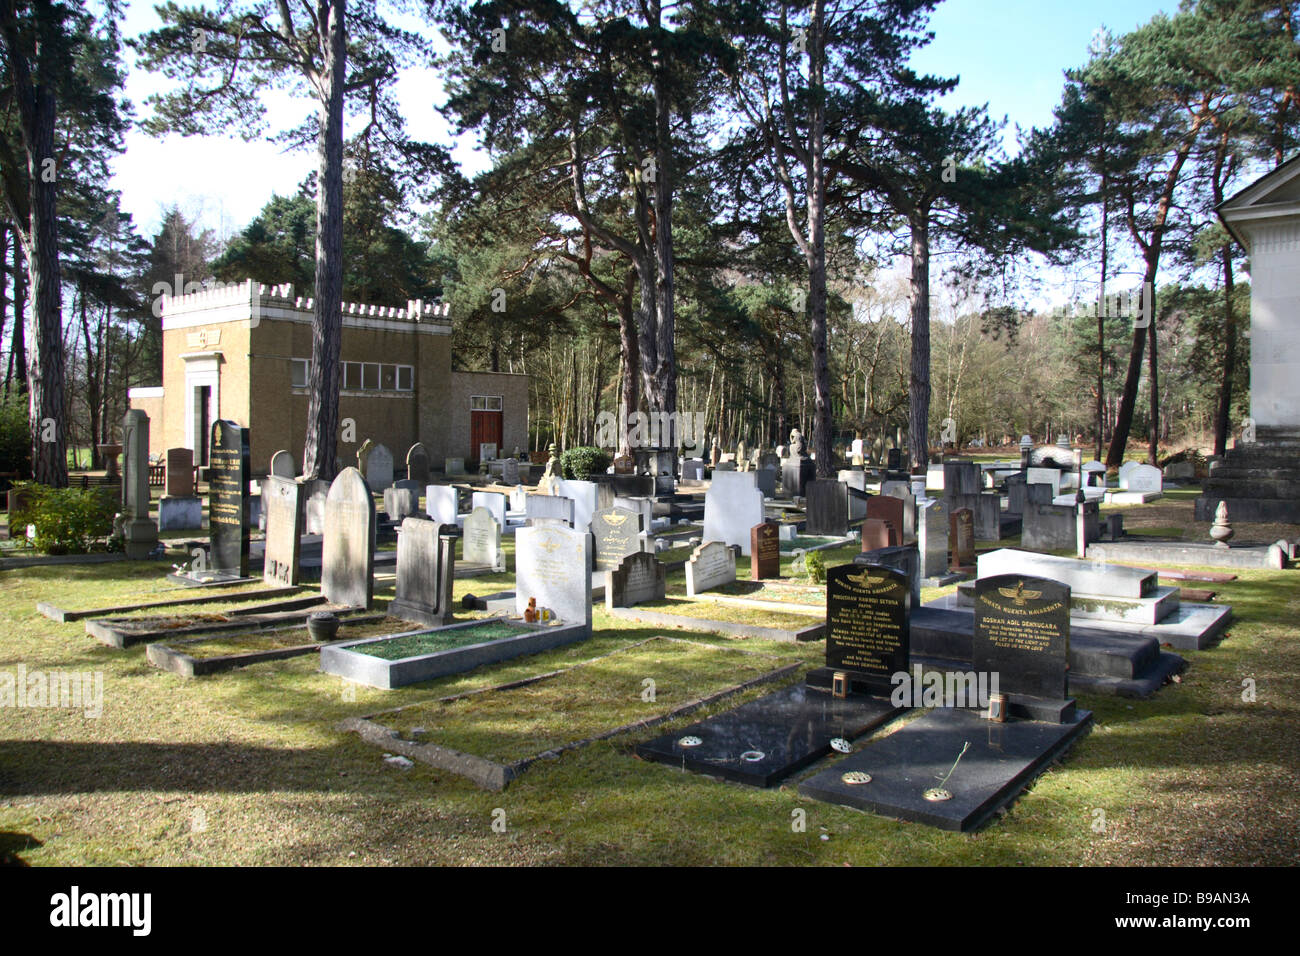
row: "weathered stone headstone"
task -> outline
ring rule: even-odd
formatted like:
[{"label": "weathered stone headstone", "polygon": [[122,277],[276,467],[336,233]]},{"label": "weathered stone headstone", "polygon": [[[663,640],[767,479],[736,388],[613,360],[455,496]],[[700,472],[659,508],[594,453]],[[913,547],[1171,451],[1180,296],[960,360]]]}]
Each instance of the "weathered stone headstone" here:
[{"label": "weathered stone headstone", "polygon": [[745,556],[750,555],[751,529],[764,521],[763,493],[757,488],[754,473],[715,474],[705,497],[703,541],[721,541],[729,545],[738,545]]},{"label": "weathered stone headstone", "polygon": [[1159,468],[1150,465],[1138,464],[1127,472],[1121,479],[1121,489],[1133,492],[1161,492],[1163,488],[1163,477]]},{"label": "weathered stone headstone", "polygon": [[1068,697],[1068,676],[1070,587],[1050,579],[1016,575],[997,575],[978,579],[975,585],[975,611],[972,665],[976,673],[999,674],[999,689],[1003,693],[1062,702]]},{"label": "weathered stone headstone", "polygon": [[174,448],[166,450],[165,493],[167,497],[189,497],[194,495],[193,450],[189,448]]},{"label": "weathered stone headstone", "polygon": [[249,568],[249,477],[250,467],[249,430],[230,421],[219,420],[213,423],[209,446],[209,512],[210,544],[209,567],[214,573],[236,577],[247,577]]},{"label": "weathered stone headstone", "polygon": [[594,571],[601,572],[616,569],[627,556],[644,550],[642,516],[638,512],[617,506],[609,509],[598,510],[593,516],[591,523],[594,547]]},{"label": "weathered stone headstone", "polygon": [[529,494],[526,498],[525,514],[530,524],[562,524],[572,527],[574,523],[574,503],[572,499],[561,496],[545,494]]},{"label": "weathered stone headstone", "polygon": [[445,458],[444,467],[444,474],[449,476],[452,475],[461,475],[465,474],[465,466],[463,457],[449,458]]},{"label": "weathered stone headstone", "polygon": [[907,575],[895,569],[879,565],[854,563],[827,569],[826,667],[834,671],[846,671],[854,687],[873,694],[889,694],[893,689],[892,675],[908,671],[910,647],[909,617],[912,603],[912,591]]},{"label": "weathered stone headstone", "polygon": [[666,592],[666,568],[652,553],[638,552],[625,557],[617,568],[605,572],[605,599],[607,608],[631,607],[644,602],[663,599]]},{"label": "weathered stone headstone", "polygon": [[[556,494],[573,499],[573,526],[579,530],[588,530],[593,513],[601,506],[599,499],[599,489],[596,483],[587,480],[561,479],[556,484]],[[612,494],[608,503],[612,504]]]},{"label": "weathered stone headstone", "polygon": [[324,532],[322,562],[322,593],[330,603],[369,609],[373,598],[373,574],[376,531],[376,512],[371,490],[358,469],[349,467],[343,470],[332,482],[325,503]]},{"label": "weathered stone headstone", "polygon": [[426,512],[433,520],[443,524],[456,525],[459,512],[460,500],[460,490],[452,486],[430,484],[425,487]]},{"label": "weathered stone headstone", "polygon": [[845,535],[848,531],[849,511],[847,486],[834,479],[815,479],[805,484],[806,506],[806,533],[813,535]]},{"label": "weathered stone headstone", "polygon": [[758,467],[753,473],[755,477],[756,485],[766,498],[774,498],[776,493],[778,474],[777,468]]},{"label": "weathered stone headstone", "polygon": [[132,408],[123,418],[123,462],[122,491],[123,511],[127,519],[124,524],[125,552],[130,559],[137,560],[148,557],[157,545],[158,539],[157,525],[150,517],[149,466],[148,454],[149,444],[149,419],[144,411]]},{"label": "weathered stone headstone", "polygon": [[432,626],[442,626],[453,622],[452,593],[454,570],[455,527],[418,517],[408,517],[402,521],[398,538],[396,596],[387,609],[390,615]]},{"label": "weathered stone headstone", "polygon": [[973,513],[968,509],[957,509],[949,514],[949,539],[951,550],[951,570],[970,571],[975,565],[975,542]]},{"label": "weathered stone headstone", "polygon": [[505,556],[502,547],[502,526],[497,520],[490,509],[482,506],[475,506],[464,520],[462,552],[464,563],[491,568],[499,572],[505,572]]},{"label": "weathered stone headstone", "polygon": [[511,490],[509,495],[510,505],[510,511],[518,513],[525,512],[526,508],[528,491],[524,485],[515,485]]},{"label": "weathered stone headstone", "polygon": [[763,522],[753,526],[750,533],[751,545],[751,578],[755,580],[780,578],[780,539],[778,526],[771,522]]},{"label": "weathered stone headstone", "polygon": [[292,453],[287,450],[282,449],[272,455],[269,464],[268,474],[271,476],[291,479],[296,477],[296,468]]},{"label": "weathered stone headstone", "polygon": [[262,497],[266,526],[263,571],[263,582],[271,586],[296,586],[299,582],[299,563],[304,514],[302,505],[304,488],[296,480],[272,475],[262,483]]},{"label": "weathered stone headstone", "polygon": [[943,502],[938,500],[923,500],[918,504],[917,543],[921,558],[921,573],[924,578],[937,578],[942,576],[948,571],[948,549],[949,517]]},{"label": "weathered stone headstone", "polygon": [[705,591],[714,589],[736,581],[736,558],[735,551],[721,542],[705,542],[695,548],[685,566],[687,596],[692,598]]},{"label": "weathered stone headstone", "polygon": [[640,527],[643,534],[650,532],[654,516],[653,512],[654,504],[653,499],[640,497],[633,498],[621,497],[615,497],[611,506],[632,511],[640,516]]},{"label": "weathered stone headstone", "polygon": [[506,485],[519,485],[520,477],[519,461],[514,458],[507,458],[502,460],[502,483]]},{"label": "weathered stone headstone", "polygon": [[402,479],[385,488],[383,494],[384,508],[389,520],[395,522],[400,522],[408,516],[418,514],[419,508],[418,504],[420,492],[424,486],[419,482],[409,479]]},{"label": "weathered stone headstone", "polygon": [[408,449],[406,459],[407,479],[416,482],[421,488],[429,483],[430,471],[430,458],[427,450],[422,443],[417,442]]},{"label": "weathered stone headstone", "polygon": [[522,615],[527,608],[530,598],[536,598],[536,607],[550,609],[564,623],[583,624],[590,632],[592,617],[591,593],[592,555],[591,537],[588,532],[574,530],[561,524],[551,523],[518,529],[516,533],[516,612]]},{"label": "weathered stone headstone", "polygon": [[682,480],[702,481],[704,477],[704,463],[703,459],[695,458],[684,460],[682,467]]},{"label": "weathered stone headstone", "polygon": [[1061,471],[1054,468],[1029,468],[1026,472],[1026,480],[1029,485],[1045,484],[1051,486],[1053,497],[1060,493],[1061,481]]},{"label": "weathered stone headstone", "polygon": [[360,471],[373,492],[381,492],[392,484],[394,475],[392,454],[383,444],[371,444],[367,442],[368,448],[363,445],[363,452],[359,453]]},{"label": "weathered stone headstone", "polygon": [[917,537],[916,528],[916,518],[917,498],[912,492],[909,482],[884,482],[891,487],[886,488],[882,484],[882,495],[895,498],[902,502],[902,522],[900,529],[903,544],[910,544],[915,542]]}]

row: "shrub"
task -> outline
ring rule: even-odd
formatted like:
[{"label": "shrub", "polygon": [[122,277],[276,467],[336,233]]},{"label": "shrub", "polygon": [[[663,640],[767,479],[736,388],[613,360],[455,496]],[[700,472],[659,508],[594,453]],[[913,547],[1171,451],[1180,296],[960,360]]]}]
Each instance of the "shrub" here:
[{"label": "shrub", "polygon": [[600,448],[592,446],[579,446],[565,451],[559,456],[563,477],[567,479],[588,480],[592,474],[604,473],[611,461],[610,456]]},{"label": "shrub", "polygon": [[825,559],[820,551],[810,551],[805,556],[804,563],[807,575],[811,583],[818,584],[825,584],[826,576]]},{"label": "shrub", "polygon": [[14,537],[25,537],[27,525],[35,525],[34,546],[39,550],[52,554],[85,553],[95,539],[110,535],[117,502],[112,489],[98,487],[83,489],[57,489],[31,482],[23,482],[15,486],[30,491],[29,503],[20,510],[9,514],[10,534]]},{"label": "shrub", "polygon": [[27,404],[16,395],[0,403],[0,474],[16,474],[21,478],[28,478],[31,474],[31,434],[29,426]]}]

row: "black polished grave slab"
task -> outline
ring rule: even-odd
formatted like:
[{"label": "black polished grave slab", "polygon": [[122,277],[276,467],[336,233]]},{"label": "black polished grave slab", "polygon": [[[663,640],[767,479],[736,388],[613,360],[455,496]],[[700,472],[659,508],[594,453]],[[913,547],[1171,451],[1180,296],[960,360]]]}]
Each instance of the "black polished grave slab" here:
[{"label": "black polished grave slab", "polygon": [[[831,741],[837,737],[850,741],[892,720],[906,710],[893,707],[887,698],[856,696],[837,698],[824,691],[797,684],[680,730],[635,746],[637,756],[686,770],[758,787],[768,787],[832,752]],[[682,746],[681,740],[693,737],[701,740],[697,746]]]},{"label": "black polished grave slab", "polygon": [[[1078,710],[1068,724],[1015,720],[999,723],[985,719],[979,711],[936,709],[799,784],[799,792],[811,798],[947,830],[964,832],[977,829],[1027,788],[1033,779],[1074,744],[1092,725],[1091,711]],[[932,802],[925,797],[926,791],[942,786],[952,799]],[[869,783],[846,783],[845,774],[869,774]],[[970,746],[945,783],[944,780],[967,742]]]},{"label": "black polished grave slab", "polygon": [[1007,695],[1012,715],[1069,722],[1074,709],[1068,686],[1070,627],[1070,586],[1045,578],[1010,574],[981,578],[976,582],[975,613],[972,647],[972,666],[977,673],[1000,674],[1000,690]]},{"label": "black polished grave slab", "polygon": [[219,420],[213,423],[210,436],[208,476],[209,494],[210,551],[207,571],[219,575],[246,579],[249,574],[249,493],[250,459],[249,429],[230,421]]}]

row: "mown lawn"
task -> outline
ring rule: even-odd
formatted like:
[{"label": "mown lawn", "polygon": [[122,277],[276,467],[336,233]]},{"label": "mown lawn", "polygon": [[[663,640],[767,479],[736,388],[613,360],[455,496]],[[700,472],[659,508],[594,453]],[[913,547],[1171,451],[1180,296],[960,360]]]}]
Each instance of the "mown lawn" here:
[{"label": "mown lawn", "polygon": [[[597,601],[592,641],[392,692],[351,685],[318,672],[312,655],[188,681],[148,666],[143,647],[115,651],[84,635],[82,622],[60,625],[35,614],[38,599],[72,608],[93,607],[165,587],[163,562],[0,571],[0,675],[27,670],[102,671],[104,700],[98,720],[70,710],[0,707],[0,856],[13,855],[32,865],[85,864],[955,864],[1292,864],[1300,859],[1300,798],[1293,783],[1300,760],[1300,571],[1248,572],[1214,589],[1237,613],[1226,640],[1216,648],[1186,653],[1190,664],[1182,679],[1146,702],[1082,696],[1080,704],[1096,713],[1096,729],[992,826],[973,836],[951,834],[802,799],[793,780],[771,791],[754,791],[639,761],[629,753],[631,743],[699,719],[698,713],[652,731],[601,742],[534,767],[502,794],[483,791],[460,778],[418,764],[406,771],[385,763],[381,751],[336,728],[339,720],[556,670],[663,632],[609,618]],[[777,662],[819,662],[823,646],[732,639],[674,628],[672,636],[771,654]],[[1204,529],[1191,523],[1190,501],[1164,499],[1149,517],[1157,527],[1183,526],[1198,540]],[[510,589],[512,574],[457,581],[456,597]],[[611,709],[609,728],[637,711],[635,698]],[[791,810],[807,811],[807,832],[793,832]],[[852,558],[852,547],[826,553],[828,565]],[[493,810],[505,810],[507,831],[493,832]],[[767,693],[770,686],[724,702],[716,710]],[[681,571],[669,576],[670,595],[684,591]],[[391,577],[376,586],[379,600],[392,597]],[[1246,680],[1254,681],[1255,701],[1242,700]],[[641,682],[628,679],[625,696],[639,691]]]}]

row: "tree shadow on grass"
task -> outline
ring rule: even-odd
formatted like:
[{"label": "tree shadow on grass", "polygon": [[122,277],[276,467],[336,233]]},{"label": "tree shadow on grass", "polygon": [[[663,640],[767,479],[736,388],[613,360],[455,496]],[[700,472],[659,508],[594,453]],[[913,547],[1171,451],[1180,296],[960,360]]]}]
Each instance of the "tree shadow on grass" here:
[{"label": "tree shadow on grass", "polygon": [[26,867],[31,865],[21,858],[20,854],[42,846],[42,842],[29,834],[6,831],[0,831],[0,867]]}]

